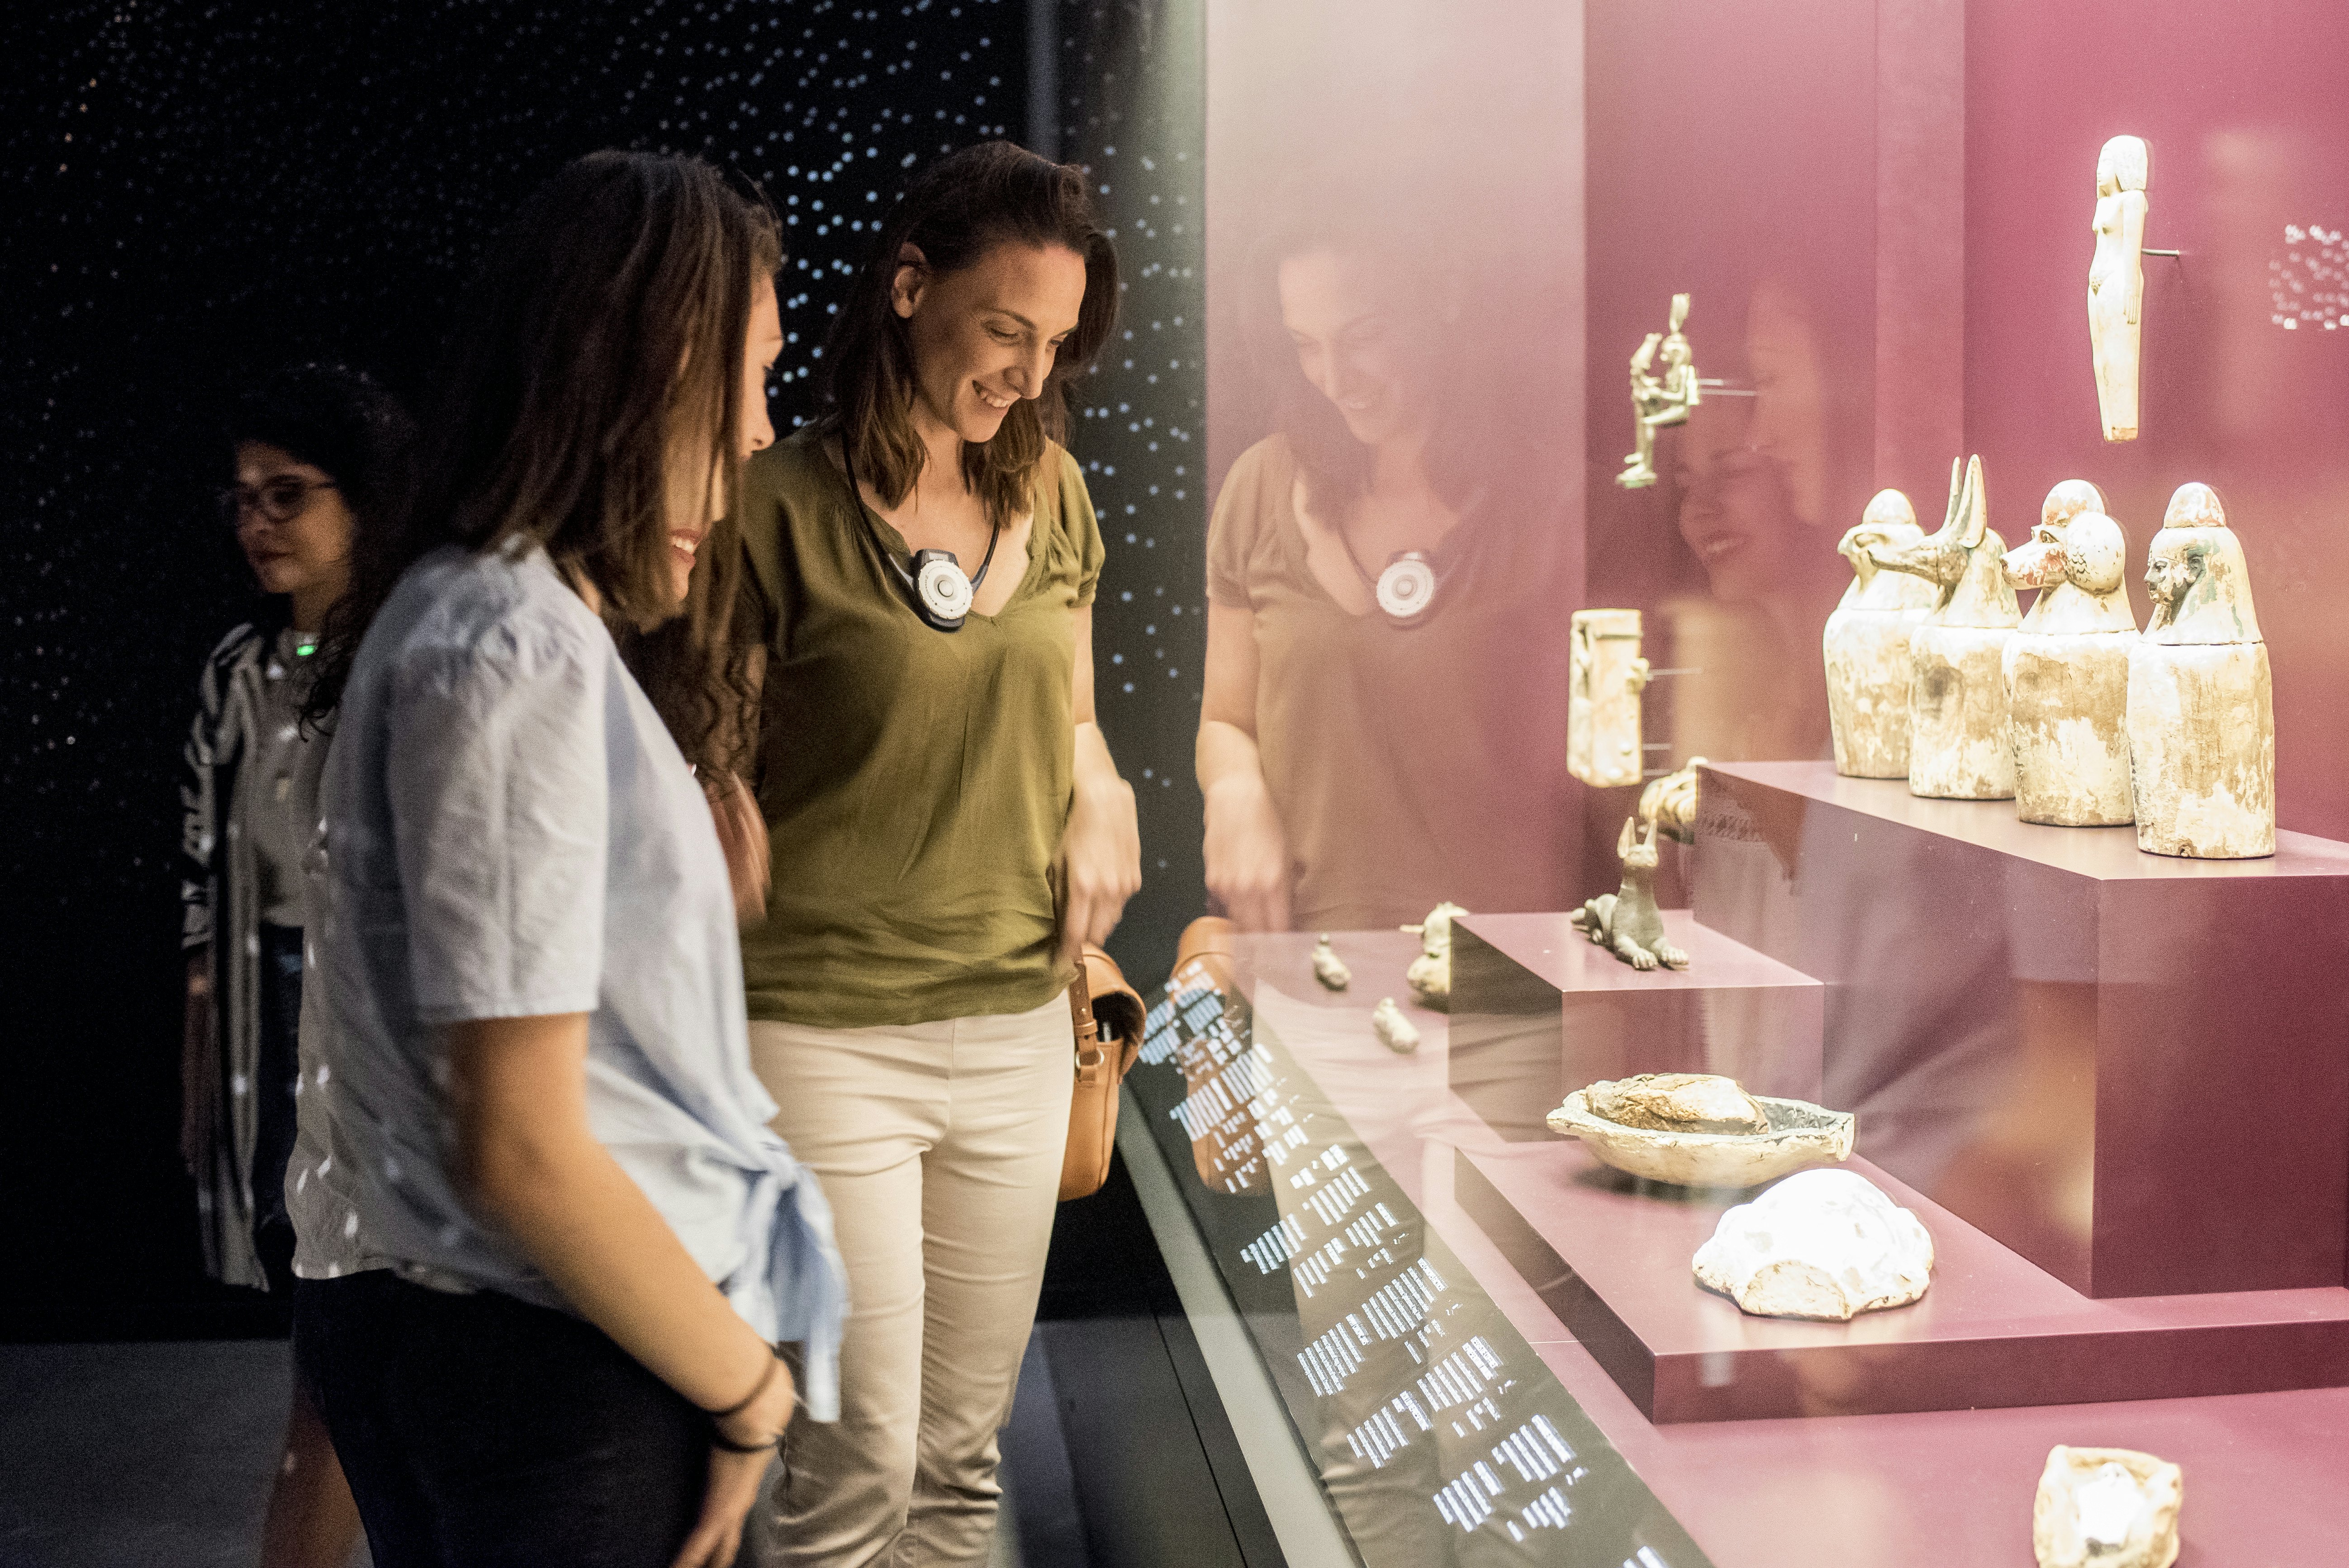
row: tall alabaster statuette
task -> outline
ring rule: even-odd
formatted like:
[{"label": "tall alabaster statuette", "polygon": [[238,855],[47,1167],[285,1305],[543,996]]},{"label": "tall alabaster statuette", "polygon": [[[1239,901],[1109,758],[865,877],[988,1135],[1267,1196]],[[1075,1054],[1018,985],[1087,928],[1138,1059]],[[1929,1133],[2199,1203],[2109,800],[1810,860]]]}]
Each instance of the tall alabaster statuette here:
[{"label": "tall alabaster statuette", "polygon": [[2025,821],[2069,826],[2113,825],[2131,821],[2134,810],[2127,719],[2130,653],[2139,637],[2125,587],[2127,542],[2120,526],[2106,514],[2102,492],[2087,481],[2070,479],[2052,489],[2030,540],[2003,556],[2002,572],[2010,586],[2039,589],[2039,596],[2003,651],[2003,666],[2015,762],[2017,814]]},{"label": "tall alabaster statuette", "polygon": [[2129,655],[2127,727],[2131,755],[2138,847],[2149,852],[2207,859],[2260,858],[2275,852],[2274,736],[2270,660],[2260,632],[2240,540],[2227,523],[2219,497],[2207,484],[2187,483],[2175,491],[2151,549],[2146,581],[2154,601],[2149,624]]},{"label": "tall alabaster statuette", "polygon": [[2014,769],[2002,655],[2020,617],[2014,593],[2002,573],[2004,541],[1987,526],[1986,495],[1980,457],[1953,463],[1950,505],[1941,531],[1915,543],[1864,542],[1857,548],[1877,568],[1918,575],[1939,587],[1933,605],[1911,634],[1909,778],[1912,794],[1923,797],[2002,800],[2014,795]]},{"label": "tall alabaster statuette", "polygon": [[2105,438],[2109,441],[2135,440],[2138,432],[2138,391],[2144,284],[2141,258],[2147,213],[2149,158],[2146,142],[2135,136],[2118,136],[2104,144],[2097,163],[2097,197],[2093,225],[2096,242],[2088,279],[2088,312],[2093,361]]},{"label": "tall alabaster statuette", "polygon": [[1574,612],[1570,620],[1571,651],[1568,749],[1568,771],[1593,787],[1615,787],[1639,784],[1642,776],[1641,695],[1649,680],[1650,664],[1640,655],[1641,617],[1638,609],[1597,609]]},{"label": "tall alabaster statuette", "polygon": [[2181,1467],[2137,1450],[2057,1447],[2051,1449],[2034,1501],[2033,1521],[2034,1553],[2039,1568],[2169,1568],[2179,1554],[2178,1518],[2182,1505]]},{"label": "tall alabaster statuette", "polygon": [[1859,523],[1846,533],[1837,549],[1852,564],[1856,576],[1825,625],[1823,646],[1837,772],[1857,778],[1906,778],[1910,760],[1909,708],[1912,629],[1932,607],[1936,595],[1932,583],[1904,572],[1880,572],[1867,552],[1869,544],[1915,548],[1925,539],[1907,496],[1889,488],[1871,499]]}]

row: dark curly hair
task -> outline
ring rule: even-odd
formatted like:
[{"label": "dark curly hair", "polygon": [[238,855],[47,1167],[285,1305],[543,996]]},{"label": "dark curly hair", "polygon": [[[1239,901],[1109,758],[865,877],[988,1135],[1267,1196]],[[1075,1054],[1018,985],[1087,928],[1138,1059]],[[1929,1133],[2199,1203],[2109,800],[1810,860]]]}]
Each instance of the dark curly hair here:
[{"label": "dark curly hair", "polygon": [[306,363],[277,370],[233,400],[222,428],[229,450],[251,442],[274,447],[330,477],[355,520],[355,552],[389,536],[403,518],[411,482],[415,425],[398,398],[367,373],[337,364]]}]

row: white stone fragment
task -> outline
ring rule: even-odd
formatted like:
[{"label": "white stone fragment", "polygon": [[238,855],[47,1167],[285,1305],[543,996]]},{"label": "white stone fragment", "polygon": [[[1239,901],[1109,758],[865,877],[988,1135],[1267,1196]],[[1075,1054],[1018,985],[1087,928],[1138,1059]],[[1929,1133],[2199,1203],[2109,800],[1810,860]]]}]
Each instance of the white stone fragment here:
[{"label": "white stone fragment", "polygon": [[1731,1208],[1692,1260],[1699,1282],[1733,1298],[1743,1311],[1757,1315],[1835,1320],[1914,1302],[1928,1290],[1934,1261],[1933,1241],[1920,1222],[1860,1175],[1843,1170],[1814,1170],[1789,1177],[1750,1203]]},{"label": "white stone fragment", "polygon": [[2033,1519],[2034,1553],[2040,1568],[2169,1568],[2179,1553],[2178,1517],[2182,1504],[2181,1468],[2139,1450],[2077,1448],[2058,1445],[2050,1451],[2034,1501]]},{"label": "white stone fragment", "polygon": [[1381,1042],[1398,1054],[1406,1054],[1415,1051],[1421,1043],[1421,1037],[1414,1025],[1403,1015],[1393,997],[1381,998],[1373,1009],[1371,1020],[1374,1032]]}]

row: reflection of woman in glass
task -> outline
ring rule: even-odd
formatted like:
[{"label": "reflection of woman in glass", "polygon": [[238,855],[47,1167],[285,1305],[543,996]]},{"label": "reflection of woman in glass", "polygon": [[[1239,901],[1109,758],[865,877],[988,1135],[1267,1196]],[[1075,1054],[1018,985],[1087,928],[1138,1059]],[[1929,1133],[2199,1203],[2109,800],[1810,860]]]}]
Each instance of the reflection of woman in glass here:
[{"label": "reflection of woman in glass", "polygon": [[1209,527],[1208,657],[1195,765],[1205,798],[1207,888],[1242,929],[1369,928],[1415,919],[1442,898],[1488,910],[1559,908],[1566,894],[1563,738],[1565,638],[1559,634],[1555,542],[1562,487],[1541,483],[1537,457],[1564,444],[1542,421],[1557,407],[1529,371],[1513,374],[1500,361],[1544,335],[1516,314],[1481,341],[1464,304],[1478,292],[1466,275],[1337,224],[1303,225],[1268,246],[1267,335],[1279,331],[1278,432],[1244,452],[1226,480]]},{"label": "reflection of woman in glass", "polygon": [[1708,576],[1713,613],[1699,614],[1682,605],[1669,617],[1675,635],[1671,662],[1706,670],[1708,679],[1676,689],[1675,749],[1724,759],[1802,758],[1826,755],[1827,731],[1820,634],[1847,574],[1835,552],[1827,509],[1830,387],[1816,332],[1801,301],[1785,286],[1764,281],[1751,294],[1745,346],[1756,394],[1751,398],[1709,397],[1692,413],[1678,448],[1679,528]]},{"label": "reflection of woman in glass", "polygon": [[[318,824],[316,784],[327,743],[301,719],[323,620],[347,590],[354,548],[382,538],[395,517],[409,438],[409,419],[388,392],[357,372],[306,366],[274,377],[237,403],[229,424],[236,473],[222,506],[268,603],[252,621],[229,633],[207,661],[183,759],[183,937],[187,973],[182,1081],[181,1154],[197,1182],[206,1266],[215,1278],[289,1296],[295,1238],[283,1191],[295,1131],[297,1030],[303,979],[302,857]],[[284,1457],[264,1526],[264,1567],[344,1562],[359,1533],[358,1515],[309,1392],[297,1378]]]}]

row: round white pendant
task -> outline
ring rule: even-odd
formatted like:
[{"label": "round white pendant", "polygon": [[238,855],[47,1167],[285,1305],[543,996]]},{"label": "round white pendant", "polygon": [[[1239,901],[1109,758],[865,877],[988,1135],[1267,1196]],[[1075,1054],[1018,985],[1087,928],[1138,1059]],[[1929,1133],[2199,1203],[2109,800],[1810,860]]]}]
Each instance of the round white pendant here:
[{"label": "round white pendant", "polygon": [[1377,580],[1375,594],[1378,606],[1383,614],[1396,620],[1413,620],[1423,614],[1432,604],[1436,586],[1435,573],[1427,560],[1414,552],[1396,558],[1383,570]]},{"label": "round white pendant", "polygon": [[968,615],[973,603],[973,584],[958,565],[950,560],[934,558],[923,562],[916,576],[916,588],[926,608],[941,620],[958,621]]}]

